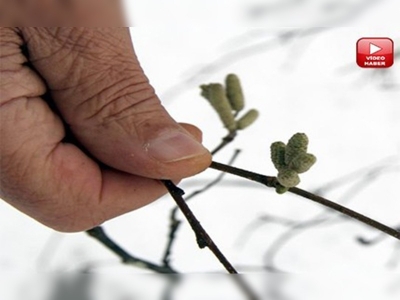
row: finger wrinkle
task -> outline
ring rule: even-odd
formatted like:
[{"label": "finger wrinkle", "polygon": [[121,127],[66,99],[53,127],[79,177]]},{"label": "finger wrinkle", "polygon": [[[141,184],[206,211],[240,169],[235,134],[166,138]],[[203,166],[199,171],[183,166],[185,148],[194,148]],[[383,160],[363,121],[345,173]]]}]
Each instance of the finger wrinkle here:
[{"label": "finger wrinkle", "polygon": [[136,98],[132,93],[127,91],[126,94],[118,94],[114,96],[114,99],[109,99],[107,103],[101,107],[93,114],[85,119],[86,122],[92,119],[97,119],[98,123],[107,123],[120,117],[125,115],[129,110],[129,115],[133,116],[138,114],[138,108],[141,103],[146,103],[148,104],[152,101],[158,104],[159,102],[158,98],[153,93],[143,96],[141,96],[139,102]]},{"label": "finger wrinkle", "polygon": [[20,98],[8,102],[1,107],[0,111],[1,131],[2,142],[0,150],[3,154],[7,149],[14,148],[19,148],[25,144],[29,144],[33,148],[40,148],[44,153],[53,147],[62,140],[65,135],[64,128],[60,119],[55,115],[51,111],[46,104],[39,98]]},{"label": "finger wrinkle", "polygon": [[[108,35],[103,31],[107,32],[106,28],[99,28],[95,29],[86,27],[56,27],[52,28],[46,27],[38,27],[34,28],[28,27],[23,30],[25,39],[31,48],[35,48],[39,47],[44,49],[34,55],[31,59],[36,62],[45,59],[55,58],[60,59],[57,55],[61,52],[77,55],[96,62],[103,58],[103,62],[106,62],[104,58],[117,59],[125,55],[124,50],[119,47],[120,41],[112,35]],[[46,47],[42,46],[46,43]]]},{"label": "finger wrinkle", "polygon": [[[138,78],[130,76],[117,81],[113,80],[106,82],[106,87],[103,88],[97,91],[97,93],[78,104],[74,111],[73,115],[78,116],[77,120],[88,122],[92,120],[96,120],[102,122],[102,120],[114,115],[117,115],[129,107],[131,108],[140,103],[148,101],[152,99],[157,101],[159,103],[154,91],[148,83],[147,79],[142,77]],[[98,86],[103,87],[105,82],[98,82]],[[85,112],[92,113],[89,115],[85,115],[80,112]],[[111,80],[105,76],[104,81]]]},{"label": "finger wrinkle", "polygon": [[6,71],[0,70],[0,75],[1,79],[0,86],[0,107],[5,103],[9,101],[23,97],[37,97],[43,95],[46,91],[46,86],[40,78],[34,71],[27,67],[23,67],[18,71]]},{"label": "finger wrinkle", "polygon": [[[130,42],[129,32],[122,30],[124,34],[121,33],[121,29],[115,28],[88,28],[64,27],[62,28],[39,29],[25,28],[23,30],[24,36],[27,40],[31,55],[31,59],[34,64],[47,80],[50,89],[54,90],[58,90],[73,86],[81,82],[85,82],[87,77],[94,74],[104,73],[111,77],[113,71],[118,75],[130,66],[135,65],[132,48]],[[117,65],[117,70],[109,70]],[[56,65],[57,70],[54,69]]]},{"label": "finger wrinkle", "polygon": [[0,27],[0,43],[3,44],[4,42],[9,43],[13,43],[17,45],[22,45],[23,41],[20,34],[20,30],[16,27]]},{"label": "finger wrinkle", "polygon": [[[66,47],[66,40],[53,37],[58,34],[51,31],[61,31],[61,27],[21,27],[21,31],[25,42],[31,50],[31,48],[40,47],[40,53],[33,52],[31,53],[30,62],[38,62],[44,60],[49,59],[62,53],[64,57],[70,55],[69,47]],[[57,59],[61,59],[58,56]]]},{"label": "finger wrinkle", "polygon": [[[147,107],[142,110],[140,104],[142,103],[133,103],[119,110],[114,113],[106,115],[106,116],[101,118],[99,125],[106,125],[109,123],[120,121],[124,120],[128,118],[132,119],[138,119],[146,118],[144,114],[148,114],[153,117],[158,116],[159,118],[160,112],[160,107],[156,107],[156,108],[152,110]],[[147,103],[154,100],[158,102],[158,99],[154,96],[150,97],[142,100]],[[129,123],[135,123],[134,121]]]},{"label": "finger wrinkle", "polygon": [[16,28],[0,28],[0,76],[1,80],[0,85],[0,106],[9,101],[23,97],[34,97],[39,96],[45,93],[46,87],[38,75],[31,69],[23,65],[27,60],[21,51],[21,46],[23,45],[23,41]]},{"label": "finger wrinkle", "polygon": [[0,27],[0,71],[16,71],[20,69],[22,64],[26,62],[26,58],[24,56],[21,52],[21,48],[23,44],[23,41],[13,28],[8,27]]}]

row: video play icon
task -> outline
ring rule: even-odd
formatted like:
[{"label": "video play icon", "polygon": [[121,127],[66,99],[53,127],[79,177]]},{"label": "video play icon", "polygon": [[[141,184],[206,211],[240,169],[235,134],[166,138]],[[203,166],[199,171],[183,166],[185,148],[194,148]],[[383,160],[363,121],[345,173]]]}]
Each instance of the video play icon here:
[{"label": "video play icon", "polygon": [[382,48],[372,43],[370,43],[370,52],[369,54],[371,55],[376,53],[380,51],[381,49],[382,51]]},{"label": "video play icon", "polygon": [[389,38],[360,38],[357,43],[357,63],[359,67],[366,68],[388,68],[392,66],[394,62],[394,45],[393,41]]}]

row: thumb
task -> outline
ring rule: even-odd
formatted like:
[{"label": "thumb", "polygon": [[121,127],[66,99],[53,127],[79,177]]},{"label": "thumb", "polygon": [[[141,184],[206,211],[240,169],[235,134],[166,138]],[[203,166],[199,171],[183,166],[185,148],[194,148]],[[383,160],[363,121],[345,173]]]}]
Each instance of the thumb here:
[{"label": "thumb", "polygon": [[207,168],[211,160],[211,155],[190,133],[172,119],[163,107],[140,66],[133,49],[128,29],[120,27],[90,28],[62,27],[56,28],[36,27],[22,28],[22,34],[27,43],[30,59],[34,66],[46,82],[56,105],[65,121],[79,141],[91,154],[104,163],[114,168],[137,175],[154,178],[175,179],[186,177],[197,173]]}]

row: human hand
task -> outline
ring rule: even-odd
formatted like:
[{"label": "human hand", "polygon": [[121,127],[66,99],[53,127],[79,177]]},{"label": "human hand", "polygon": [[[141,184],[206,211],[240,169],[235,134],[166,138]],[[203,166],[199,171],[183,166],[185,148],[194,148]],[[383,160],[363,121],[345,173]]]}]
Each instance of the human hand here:
[{"label": "human hand", "polygon": [[[98,225],[107,220],[150,203],[165,193],[165,188],[157,179],[179,179],[193,175],[207,168],[211,160],[209,152],[200,144],[201,132],[194,126],[176,123],[163,108],[143,72],[133,50],[128,29],[122,27],[84,28],[68,27],[21,27],[0,27],[0,169],[1,197],[16,208],[48,226],[60,231],[72,232],[85,230]],[[66,129],[71,131],[79,144],[65,142]],[[59,113],[51,109],[43,97],[48,92]],[[24,46],[28,50],[29,59],[21,50]]]}]

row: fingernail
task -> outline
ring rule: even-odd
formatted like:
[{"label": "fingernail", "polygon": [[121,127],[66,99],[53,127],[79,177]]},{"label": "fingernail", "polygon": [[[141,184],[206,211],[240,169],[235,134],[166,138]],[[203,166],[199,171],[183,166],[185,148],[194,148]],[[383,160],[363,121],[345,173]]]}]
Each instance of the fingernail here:
[{"label": "fingernail", "polygon": [[179,132],[173,131],[175,132],[169,132],[159,135],[156,139],[152,140],[145,145],[145,148],[149,155],[157,160],[165,163],[178,161],[183,160],[202,155],[209,151],[193,138],[186,134],[178,131]]}]

